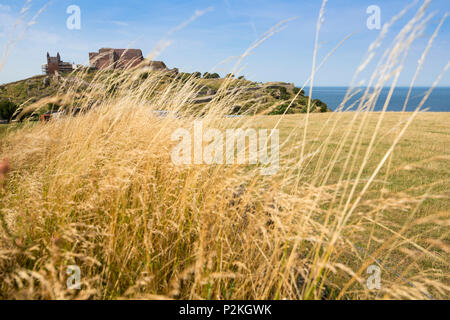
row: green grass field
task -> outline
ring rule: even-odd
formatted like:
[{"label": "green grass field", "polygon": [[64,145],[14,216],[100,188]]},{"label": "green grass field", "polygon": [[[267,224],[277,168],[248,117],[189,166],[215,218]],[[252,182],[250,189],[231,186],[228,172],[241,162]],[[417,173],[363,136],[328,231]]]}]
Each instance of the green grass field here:
[{"label": "green grass field", "polygon": [[[394,152],[390,174],[391,181],[386,187],[388,192],[409,192],[415,196],[423,192],[432,193],[445,193],[450,196],[448,188],[450,179],[450,126],[450,113],[436,113],[429,112],[419,114],[407,131]],[[338,145],[342,137],[342,133],[348,127],[350,120],[354,117],[354,113],[346,113],[337,115],[336,113],[327,113],[323,114],[311,114],[309,127],[307,144],[309,151],[316,150],[329,134],[331,125],[327,124],[327,120],[341,116],[338,127],[333,134],[331,144]],[[376,151],[372,155],[365,171],[366,174],[371,173],[380,159],[391,145],[398,130],[394,130],[401,119],[405,119],[412,114],[406,113],[388,112],[383,121],[379,136],[376,142]],[[290,134],[300,137],[304,127],[304,115],[288,115],[283,118],[279,124],[281,141]],[[372,113],[369,117],[368,124],[364,126],[361,142],[361,150],[355,161],[360,161],[359,157],[369,143],[380,113]],[[426,205],[421,207],[420,212],[427,214],[449,209],[450,204],[445,198],[434,201],[426,201]],[[279,116],[270,116],[256,121],[256,126],[268,128],[273,128],[280,118]],[[332,182],[337,180],[341,167],[338,163],[330,178]],[[344,147],[345,152],[350,150],[351,139]],[[355,124],[349,136],[356,134],[357,129]],[[331,156],[332,148],[328,148],[328,156]],[[358,120],[364,115],[359,114]],[[382,169],[381,176],[386,171]]]},{"label": "green grass field", "polygon": [[[396,273],[411,276],[420,273],[420,269],[426,266],[441,269],[443,282],[450,284],[447,274],[450,274],[448,245],[450,241],[448,225],[437,226],[432,224],[424,224],[405,227],[413,221],[433,216],[449,217],[450,213],[450,125],[450,113],[420,113],[413,122],[395,149],[389,165],[383,167],[377,177],[377,181],[365,196],[368,201],[377,199],[381,214],[379,226],[371,230],[377,239],[386,239],[393,233],[403,233],[404,239],[416,243],[407,247],[416,254],[417,259],[408,258],[405,250],[376,256],[388,270],[384,270],[395,282]],[[338,146],[342,140],[342,135],[349,127],[349,123],[356,114],[348,113],[340,115],[334,114],[311,114],[308,132],[308,151],[312,152],[318,149],[321,144],[329,135],[330,129],[325,123],[334,117],[342,116],[336,131],[331,136],[330,146]],[[393,142],[399,130],[398,123],[412,114],[388,112],[383,120],[378,137],[366,167],[363,171],[361,179],[363,183],[374,170]],[[381,117],[381,113],[372,113],[362,129],[359,152],[354,152],[352,157],[358,164],[362,162],[363,155],[372,137],[377,120]],[[299,137],[304,127],[304,116],[293,115],[282,119],[279,126],[281,136],[287,137],[289,133],[296,132]],[[388,203],[400,197],[417,198],[406,209],[390,210]],[[343,169],[344,161],[337,161],[328,181],[332,184],[338,181]],[[278,117],[269,117],[260,121],[262,127],[274,127]],[[349,139],[344,145],[341,158],[346,159],[354,139]],[[310,180],[316,168],[313,161],[304,174],[306,182]],[[367,246],[367,234],[363,233],[359,237],[359,246]],[[423,254],[418,247],[430,248],[432,254]],[[325,158],[331,157],[335,148],[327,148]],[[357,123],[351,128],[351,136],[357,133]],[[440,262],[436,262],[432,255],[439,257]],[[383,242],[381,241],[373,247],[379,247]],[[356,174],[356,167],[350,178]],[[356,115],[358,120],[364,115]],[[355,269],[359,262],[354,262]],[[417,265],[411,268],[411,263]],[[381,209],[386,205],[386,210]],[[372,209],[367,208],[367,213]]]}]

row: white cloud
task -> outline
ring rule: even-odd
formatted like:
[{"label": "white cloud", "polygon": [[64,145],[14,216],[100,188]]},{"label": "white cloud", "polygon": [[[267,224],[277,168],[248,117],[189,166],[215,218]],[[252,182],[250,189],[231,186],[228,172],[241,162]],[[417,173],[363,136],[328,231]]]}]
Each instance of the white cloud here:
[{"label": "white cloud", "polygon": [[9,34],[10,34],[13,28],[13,27],[17,21],[17,18],[12,15],[1,10],[0,11],[0,38],[5,37]]},{"label": "white cloud", "polygon": [[3,12],[9,12],[11,11],[11,7],[7,5],[4,5],[0,4],[0,11]]},{"label": "white cloud", "polygon": [[99,24],[113,24],[117,26],[124,27],[129,26],[129,23],[124,21],[114,20],[95,20],[97,21],[92,21]]},{"label": "white cloud", "polygon": [[54,44],[62,43],[63,41],[62,37],[56,34],[41,30],[34,29],[30,29],[25,36],[26,40],[36,42],[40,44],[47,44],[56,45]]},{"label": "white cloud", "polygon": [[115,24],[119,26],[127,26],[130,25],[126,22],[120,21],[112,21],[113,24]]}]

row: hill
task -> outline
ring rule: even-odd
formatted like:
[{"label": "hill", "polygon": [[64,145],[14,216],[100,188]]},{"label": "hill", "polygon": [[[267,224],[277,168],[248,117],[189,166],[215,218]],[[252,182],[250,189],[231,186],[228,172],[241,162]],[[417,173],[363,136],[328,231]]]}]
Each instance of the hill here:
[{"label": "hill", "polygon": [[[222,87],[226,86],[225,94],[232,93],[238,95],[237,102],[233,109],[232,114],[243,114],[251,109],[271,115],[287,113],[288,114],[305,113],[308,105],[308,98],[300,88],[296,88],[293,84],[279,82],[259,83],[246,80],[242,77],[238,78],[227,77],[222,79],[216,74],[210,75],[206,73],[202,78],[199,73],[178,73],[168,72],[165,77],[167,81],[162,81],[159,90],[163,90],[167,83],[192,81],[197,88],[197,94],[192,100],[193,108],[203,108],[218,95]],[[67,74],[61,74],[51,77],[44,75],[40,75],[0,86],[0,118],[7,120],[15,118],[14,111],[25,109],[33,104],[67,92],[73,83],[78,83],[76,90],[80,93],[90,85],[98,85],[105,84],[105,78],[121,76],[122,71],[96,71],[87,69],[83,72]],[[330,111],[325,103],[315,98],[311,103],[311,112],[325,112]],[[34,110],[36,115],[42,114],[61,107],[58,103],[49,103],[38,110]],[[143,82],[148,77],[148,73],[143,72],[137,82]],[[32,115],[28,112],[27,116]]]}]

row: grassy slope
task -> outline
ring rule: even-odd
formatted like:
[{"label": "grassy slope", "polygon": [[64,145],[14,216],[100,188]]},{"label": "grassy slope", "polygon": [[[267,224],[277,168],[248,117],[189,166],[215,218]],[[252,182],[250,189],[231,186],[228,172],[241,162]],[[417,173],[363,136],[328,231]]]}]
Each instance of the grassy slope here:
[{"label": "grassy slope", "polygon": [[[448,215],[450,206],[448,188],[450,173],[448,162],[449,152],[446,148],[450,143],[450,130],[447,124],[450,120],[450,113],[425,113],[419,114],[397,147],[392,159],[389,182],[384,187],[384,192],[380,195],[385,169],[381,171],[377,178],[380,182],[375,184],[364,198],[369,201],[380,199],[379,206],[392,201],[391,197],[402,197],[427,195],[427,199],[421,203],[410,205],[399,205],[398,210],[390,208],[380,210],[381,214],[378,218],[381,226],[372,230],[375,239],[384,239],[379,242],[372,240],[372,244],[367,242],[367,232],[372,227],[370,223],[355,242],[369,252],[373,252],[394,234],[414,219],[440,214]],[[443,277],[439,280],[448,284],[445,274],[449,273],[449,265],[432,259],[418,251],[416,245],[426,248],[430,253],[439,257],[445,261],[449,260],[448,253],[431,243],[430,238],[449,243],[448,231],[445,225],[427,224],[415,225],[402,233],[416,244],[408,249],[416,253],[413,261],[409,255],[397,250],[390,250],[376,256],[383,265],[382,284],[398,282],[407,287],[406,283],[398,278],[395,272],[399,272],[402,277],[413,278],[425,268],[433,268],[442,272]],[[342,132],[346,131],[351,120],[355,115],[351,113],[328,113],[324,114],[311,114],[308,130],[308,138],[305,153],[315,150],[328,136],[330,127],[327,121],[342,117],[339,121],[336,132],[331,138],[326,158],[332,158],[332,148],[342,143]],[[376,147],[362,176],[362,182],[366,181],[392,142],[398,131],[393,130],[400,120],[412,114],[388,113],[381,126],[380,134],[376,140]],[[282,119],[279,126],[281,142],[293,131],[295,138],[282,148],[282,152],[295,145],[303,131],[305,115],[289,115]],[[371,113],[367,125],[363,129],[360,153],[355,153],[357,163],[361,163],[364,149],[368,144],[380,113]],[[255,127],[268,128],[273,127],[280,118],[276,116],[257,117],[248,124]],[[362,260],[355,259],[354,255],[343,253],[341,259],[355,271],[362,267]],[[338,160],[327,184],[338,182],[343,163]],[[314,157],[303,173],[305,182],[314,177],[315,161]],[[343,284],[349,280],[342,271],[328,276],[336,284]],[[352,139],[344,147],[343,158],[347,157]],[[52,234],[51,227],[46,233]],[[348,297],[352,297],[352,291],[350,291]],[[352,129],[352,135],[357,131]],[[132,268],[126,272],[133,272]],[[357,293],[354,297],[360,297]]]},{"label": "grassy slope", "polygon": [[[398,145],[393,155],[389,179],[385,192],[403,192],[414,196],[418,196],[426,193],[445,196],[434,199],[427,199],[418,207],[417,216],[425,216],[450,210],[449,192],[450,170],[450,151],[448,147],[450,143],[450,113],[438,113],[426,112],[418,115]],[[410,113],[389,112],[381,127],[380,137],[377,141],[376,151],[371,155],[367,167],[363,172],[363,177],[368,178],[373,171],[392,143],[396,132],[392,129],[398,124],[400,119],[405,119]],[[313,114],[310,117],[307,152],[316,150],[329,134],[329,128],[324,125],[326,121],[337,116],[336,112],[335,113]],[[290,132],[294,131],[298,137],[302,134],[304,126],[304,115],[290,115],[283,118],[279,126],[281,140],[285,139]],[[370,116],[369,125],[364,129],[368,133],[363,135],[362,144],[363,148],[368,145],[374,128],[380,114],[375,112]],[[341,139],[340,134],[353,117],[353,113],[345,113],[337,130],[338,132],[331,141],[331,145],[338,145]],[[279,115],[271,117],[266,117],[262,120],[257,120],[256,125],[262,127],[273,127],[279,119]],[[343,163],[338,162],[330,177],[331,184],[337,182]],[[404,222],[407,217],[404,215],[392,216],[400,224]],[[314,164],[307,168],[306,176],[313,174]],[[361,162],[363,154],[362,150],[356,157],[357,163]],[[380,178],[387,172],[384,167],[380,172]],[[332,150],[328,148],[327,157],[332,157]],[[348,152],[351,140],[343,148]],[[375,190],[380,190],[382,185],[380,182]],[[290,148],[288,143],[285,148]],[[355,133],[356,129],[351,132]]]},{"label": "grassy slope", "polygon": [[[383,167],[377,178],[379,182],[374,185],[364,199],[378,199],[382,190],[380,206],[390,201],[390,195],[413,197],[427,196],[422,202],[418,202],[405,210],[381,210],[384,226],[375,229],[374,234],[380,239],[386,239],[392,231],[399,231],[412,220],[438,215],[448,216],[450,212],[450,148],[450,126],[450,113],[422,113],[417,116],[398,145],[393,155],[387,184],[382,184],[387,166]],[[418,267],[405,270],[407,265],[412,263],[412,260],[399,252],[384,254],[378,257],[389,270],[383,270],[385,277],[396,277],[392,271],[403,270],[409,277],[419,273],[420,267],[431,266],[441,269],[444,275],[450,273],[449,263],[436,263],[418,251],[417,247],[411,246],[412,251],[416,250]],[[401,119],[407,118],[411,113],[388,112],[383,122],[375,150],[371,156],[362,177],[363,181],[370,176],[392,143],[398,131],[393,130]],[[450,243],[449,229],[446,225],[438,226],[430,224],[412,226],[403,234],[426,249],[434,239],[441,239],[442,243]],[[306,152],[316,150],[327,137],[330,131],[325,122],[339,115],[335,113],[311,114],[308,132],[308,143]],[[290,115],[280,121],[280,139],[286,138],[292,130],[300,137],[304,127],[305,115]],[[380,113],[371,113],[367,127],[363,128],[362,149],[355,157],[357,163],[361,163],[364,149],[368,145]],[[335,147],[342,141],[342,134],[353,117],[354,113],[344,113],[330,144]],[[273,127],[279,119],[278,115],[257,120],[256,125],[262,127]],[[338,161],[329,179],[330,183],[336,183],[342,171],[343,163]],[[437,245],[430,251],[448,262],[450,258],[448,251],[440,250]],[[314,160],[305,172],[305,180],[309,181],[313,174]],[[367,233],[360,235],[360,243],[364,248],[367,244]],[[348,154],[352,140],[344,145],[344,155]],[[359,261],[348,261],[354,268],[358,267]],[[328,149],[326,158],[331,157],[333,153]],[[383,243],[372,245],[377,248]],[[293,143],[287,143],[287,150]],[[356,127],[351,133],[356,134]],[[389,232],[385,227],[390,227]]]},{"label": "grassy slope", "polygon": [[[394,181],[388,188],[394,191],[402,191],[412,187],[422,190],[431,183],[436,181],[450,179],[450,170],[448,159],[450,152],[448,148],[450,144],[450,129],[448,125],[450,121],[450,113],[438,113],[427,112],[418,115],[404,137],[399,144],[395,152],[393,164],[394,172],[393,177]],[[392,130],[400,119],[407,117],[410,113],[389,112],[381,128],[382,139],[378,143],[377,149],[379,154],[373,156],[369,163],[367,172],[372,172],[382,153],[386,151],[392,142],[392,136],[396,132]],[[330,129],[323,126],[329,118],[335,117],[337,113],[327,113],[323,114],[314,114],[310,115],[308,147],[312,151],[328,136]],[[285,137],[293,130],[299,135],[303,132],[305,115],[289,115],[282,119],[280,125],[280,137]],[[273,127],[280,118],[278,115],[257,120],[257,125],[263,127]],[[370,124],[367,131],[371,133],[380,114],[374,112],[370,117]],[[354,113],[345,113],[340,125],[344,128],[350,121]],[[439,191],[446,191],[446,184],[439,184],[430,190]],[[363,145],[367,145],[372,135],[364,135]],[[330,180],[334,182],[339,172],[339,165]],[[434,211],[438,208],[421,208],[427,212]],[[336,137],[335,145],[339,142]]]},{"label": "grassy slope", "polygon": [[[0,86],[0,100],[10,100],[17,105],[21,105],[25,107],[44,98],[56,95],[59,87],[63,81],[58,81],[50,77],[50,85],[46,86],[43,83],[45,75],[39,75],[30,78]],[[290,89],[287,90],[288,96],[282,99],[273,97],[275,89],[261,89],[261,90],[245,93],[240,96],[242,111],[249,109],[256,103],[260,103],[260,109],[267,109],[277,104],[288,103],[296,94]],[[225,79],[200,79],[196,81],[200,87],[205,87],[212,90],[217,91],[223,83]],[[307,104],[307,97],[300,95],[296,100],[295,104],[289,109],[289,113],[298,113],[303,112]],[[254,87],[258,84],[247,80],[233,80],[234,84],[232,86]],[[87,83],[93,80],[95,73],[91,71],[81,76],[83,80]],[[44,108],[40,113],[44,113],[48,110]],[[62,74],[63,79],[70,76]],[[107,75],[111,72],[103,72]],[[200,103],[198,107],[203,107]],[[75,77],[71,74],[70,78]],[[204,96],[207,95],[205,90]],[[312,106],[312,111],[315,109]]]},{"label": "grassy slope", "polygon": [[30,103],[35,102],[40,99],[56,93],[57,89],[55,82],[52,80],[50,86],[44,87],[43,81],[45,77],[44,75],[40,75],[12,83],[6,84],[0,86],[0,99],[8,99],[16,104],[20,105],[24,103]]}]

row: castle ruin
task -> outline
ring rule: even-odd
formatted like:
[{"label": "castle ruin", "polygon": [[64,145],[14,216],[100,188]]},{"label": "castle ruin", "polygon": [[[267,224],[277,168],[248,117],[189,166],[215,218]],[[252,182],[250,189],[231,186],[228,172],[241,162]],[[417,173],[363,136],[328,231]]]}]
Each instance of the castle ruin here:
[{"label": "castle ruin", "polygon": [[167,66],[161,61],[146,61],[143,56],[141,49],[120,49],[106,48],[102,48],[97,52],[90,52],[89,55],[90,67],[98,70],[111,69],[126,69],[135,67],[140,66],[144,67],[148,67],[154,70],[167,70]]},{"label": "castle ruin", "polygon": [[56,57],[51,57],[49,53],[47,51],[47,64],[43,65],[42,67],[42,71],[48,75],[53,75],[58,73],[59,72],[72,72],[74,69],[72,64],[67,62],[63,62],[61,59],[59,52],[58,52]]}]

